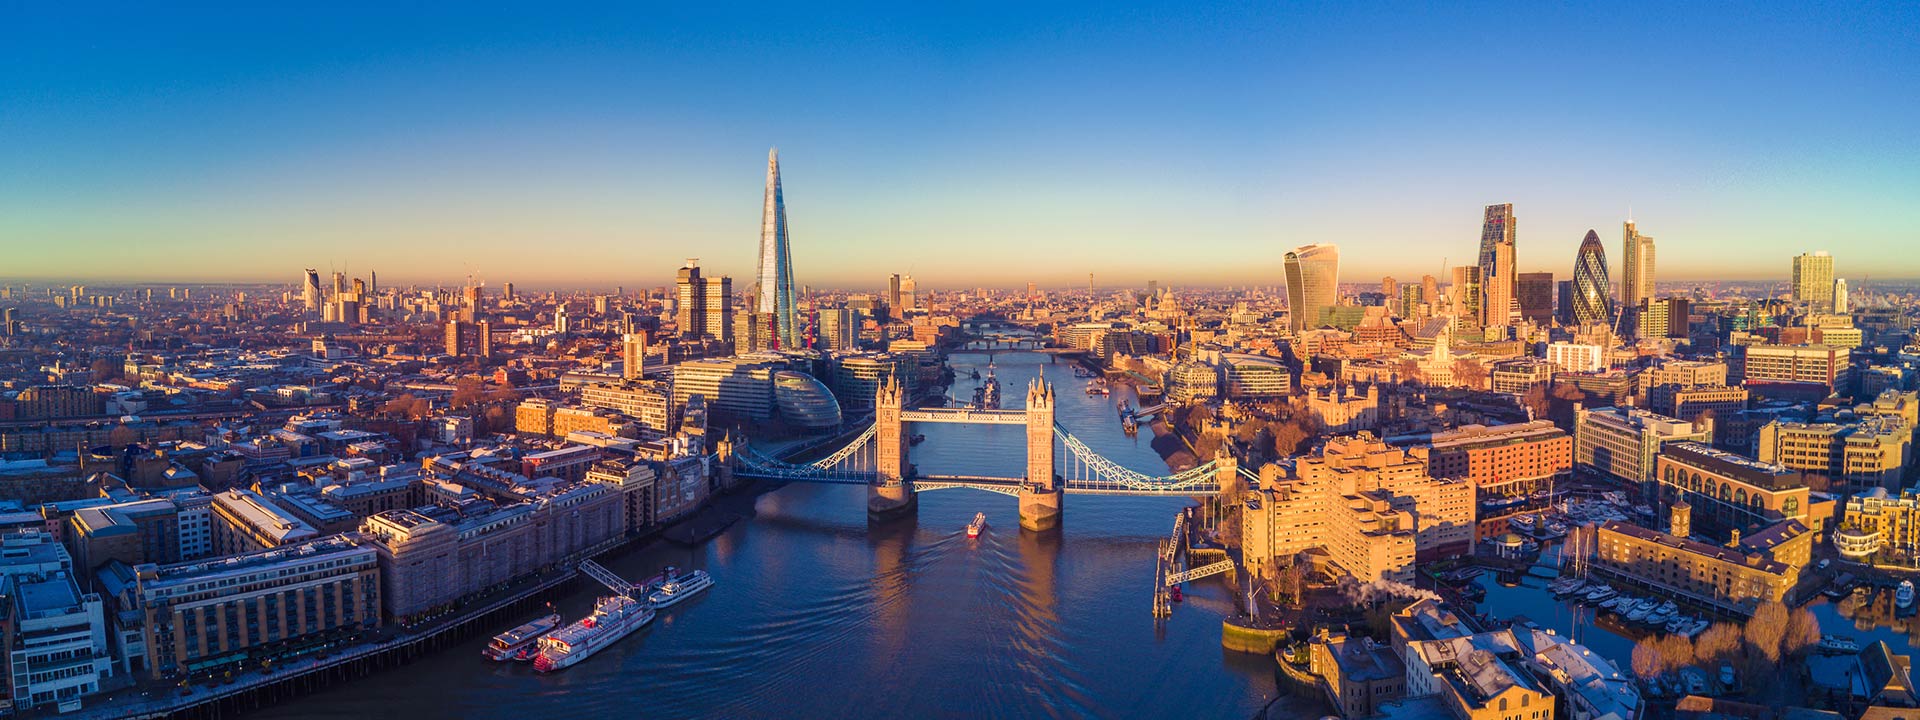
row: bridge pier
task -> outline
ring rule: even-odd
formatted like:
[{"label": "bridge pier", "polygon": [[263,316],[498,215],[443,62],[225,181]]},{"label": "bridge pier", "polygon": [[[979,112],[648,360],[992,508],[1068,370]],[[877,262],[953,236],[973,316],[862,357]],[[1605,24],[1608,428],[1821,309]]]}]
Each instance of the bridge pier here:
[{"label": "bridge pier", "polygon": [[917,508],[917,494],[908,483],[901,481],[869,485],[867,505],[870,520],[879,521],[890,520],[914,513]]},{"label": "bridge pier", "polygon": [[1051,531],[1059,528],[1063,513],[1063,491],[1057,487],[1050,490],[1029,485],[1019,496],[1019,512],[1020,524],[1024,529],[1037,532]]}]

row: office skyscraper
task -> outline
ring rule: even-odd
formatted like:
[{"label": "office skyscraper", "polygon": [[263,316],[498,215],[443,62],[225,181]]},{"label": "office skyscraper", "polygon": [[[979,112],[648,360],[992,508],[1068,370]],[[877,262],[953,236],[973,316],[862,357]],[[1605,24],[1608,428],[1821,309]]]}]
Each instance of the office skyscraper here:
[{"label": "office skyscraper", "polygon": [[[1495,308],[1489,303],[1483,313],[1483,324],[1488,326],[1505,325],[1508,319],[1517,309],[1515,302],[1515,280],[1511,262],[1517,259],[1517,223],[1512,204],[1496,204],[1485,207],[1478,265],[1480,269],[1481,294],[1483,299],[1492,299],[1497,293],[1505,306]],[[1511,245],[1512,256],[1506,268],[1498,267],[1498,247],[1502,242]]]},{"label": "office skyscraper", "polygon": [[316,270],[310,268],[305,270],[305,274],[303,282],[303,300],[305,308],[308,312],[313,312],[321,309],[321,289],[320,280]]},{"label": "office skyscraper", "polygon": [[1315,244],[1298,248],[1285,254],[1284,265],[1292,331],[1297,334],[1318,326],[1323,309],[1334,306],[1337,297],[1338,271],[1339,258],[1337,246],[1330,244]]},{"label": "office skyscraper", "polygon": [[1472,264],[1452,267],[1452,285],[1449,291],[1451,310],[1455,327],[1477,323],[1481,320],[1484,289],[1482,269]]},{"label": "office skyscraper", "polygon": [[1816,310],[1825,310],[1831,308],[1833,301],[1833,259],[1825,250],[1796,256],[1792,263],[1792,300],[1808,303]]},{"label": "office skyscraper", "polygon": [[1591,230],[1586,235],[1577,252],[1573,278],[1573,318],[1578,325],[1605,325],[1611,321],[1611,289],[1604,249],[1595,231]]},{"label": "office skyscraper", "polygon": [[1537,325],[1546,326],[1552,324],[1554,317],[1555,286],[1552,272],[1537,272],[1535,273],[1519,273],[1516,277],[1517,298],[1522,318]]},{"label": "office skyscraper", "polygon": [[1516,275],[1514,271],[1514,244],[1510,241],[1503,241],[1495,244],[1495,255],[1491,280],[1483,280],[1483,312],[1481,323],[1485,328],[1500,328],[1510,325],[1518,305]]},{"label": "office skyscraper", "polygon": [[644,333],[628,332],[623,335],[622,357],[623,363],[623,379],[632,380],[641,378],[644,370],[644,360],[647,342],[647,337]]},{"label": "office skyscraper", "polygon": [[723,342],[731,342],[733,337],[733,312],[731,290],[731,278],[727,276],[703,278],[703,293],[702,310],[705,316],[703,326],[705,333]]},{"label": "office skyscraper", "polygon": [[1841,278],[1834,281],[1833,296],[1833,312],[1842,314],[1850,312],[1850,301],[1846,279]]},{"label": "office skyscraper", "polygon": [[680,337],[699,338],[710,335],[723,341],[729,339],[732,333],[731,280],[726,277],[713,278],[703,277],[695,259],[689,258],[686,265],[676,273],[676,323]]},{"label": "office skyscraper", "polygon": [[901,304],[901,276],[896,273],[889,276],[888,283],[887,307],[891,318],[898,320],[902,315],[904,309]]},{"label": "office skyscraper", "polygon": [[763,221],[758,272],[756,278],[758,290],[754,311],[767,317],[770,345],[773,349],[798,349],[805,346],[801,334],[790,255],[790,243],[787,217],[784,203],[777,149],[769,152],[763,212]]},{"label": "office skyscraper", "polygon": [[1637,307],[1654,297],[1655,263],[1654,237],[1639,234],[1634,223],[1627,220],[1623,230],[1623,246],[1620,283],[1621,287],[1620,300],[1623,307]]}]

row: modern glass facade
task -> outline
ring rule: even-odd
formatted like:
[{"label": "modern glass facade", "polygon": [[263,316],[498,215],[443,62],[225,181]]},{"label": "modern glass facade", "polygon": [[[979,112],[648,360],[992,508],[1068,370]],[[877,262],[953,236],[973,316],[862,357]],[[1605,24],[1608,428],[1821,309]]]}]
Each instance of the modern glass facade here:
[{"label": "modern glass facade", "polygon": [[1511,203],[1485,206],[1478,264],[1481,282],[1480,295],[1484,302],[1479,320],[1483,326],[1505,325],[1518,311],[1514,265],[1517,257],[1517,221]]},{"label": "modern glass facade", "polygon": [[1339,253],[1337,246],[1330,244],[1314,244],[1295,249],[1284,256],[1287,291],[1292,331],[1297,334],[1317,326],[1323,309],[1334,306],[1337,299]]},{"label": "modern glass facade", "polygon": [[1609,276],[1604,249],[1595,231],[1589,230],[1582,242],[1577,253],[1573,282],[1573,316],[1576,323],[1581,325],[1606,324],[1612,317]]},{"label": "modern glass facade", "polygon": [[788,226],[784,203],[778,157],[776,149],[769,152],[757,286],[757,294],[754,312],[764,316],[768,325],[769,345],[774,349],[796,349],[804,347],[797,315],[796,291],[791,265]]},{"label": "modern glass facade", "polygon": [[781,417],[791,424],[805,429],[829,429],[839,426],[842,420],[840,404],[825,385],[811,376],[798,372],[780,371],[775,373],[773,379],[774,395]]}]

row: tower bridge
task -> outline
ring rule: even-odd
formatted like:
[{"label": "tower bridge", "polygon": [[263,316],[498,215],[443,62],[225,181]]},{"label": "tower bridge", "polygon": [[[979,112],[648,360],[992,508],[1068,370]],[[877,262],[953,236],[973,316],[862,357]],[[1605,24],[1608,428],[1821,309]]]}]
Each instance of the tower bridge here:
[{"label": "tower bridge", "polygon": [[[906,408],[904,388],[890,378],[877,390],[873,423],[837,450],[812,463],[796,464],[773,458],[742,442],[732,454],[735,475],[784,481],[861,485],[868,487],[868,511],[878,519],[912,511],[917,506],[917,492],[962,488],[981,490],[1018,497],[1021,526],[1036,531],[1059,527],[1065,493],[1149,496],[1188,496],[1217,494],[1224,483],[1236,482],[1239,471],[1235,460],[1225,452],[1210,462],[1179,473],[1154,477],[1125,467],[1097,453],[1055,421],[1055,396],[1051,384],[1038,380],[1030,382],[1024,410],[985,410],[958,408]],[[1026,461],[1024,477],[1004,477],[919,474],[910,461],[910,441],[905,425],[917,422],[984,424],[1016,424],[1025,425]],[[1064,459],[1056,455],[1056,448],[1065,448]]]}]

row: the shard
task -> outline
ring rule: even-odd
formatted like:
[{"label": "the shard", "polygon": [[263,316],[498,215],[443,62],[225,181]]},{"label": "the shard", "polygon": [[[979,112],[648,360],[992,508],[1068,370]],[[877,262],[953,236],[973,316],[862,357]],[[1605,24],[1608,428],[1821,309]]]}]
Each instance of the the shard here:
[{"label": "the shard", "polygon": [[755,314],[765,323],[771,347],[775,349],[796,349],[802,347],[801,336],[802,330],[797,321],[797,307],[790,255],[790,243],[776,148],[770,151],[768,160],[755,308]]}]

